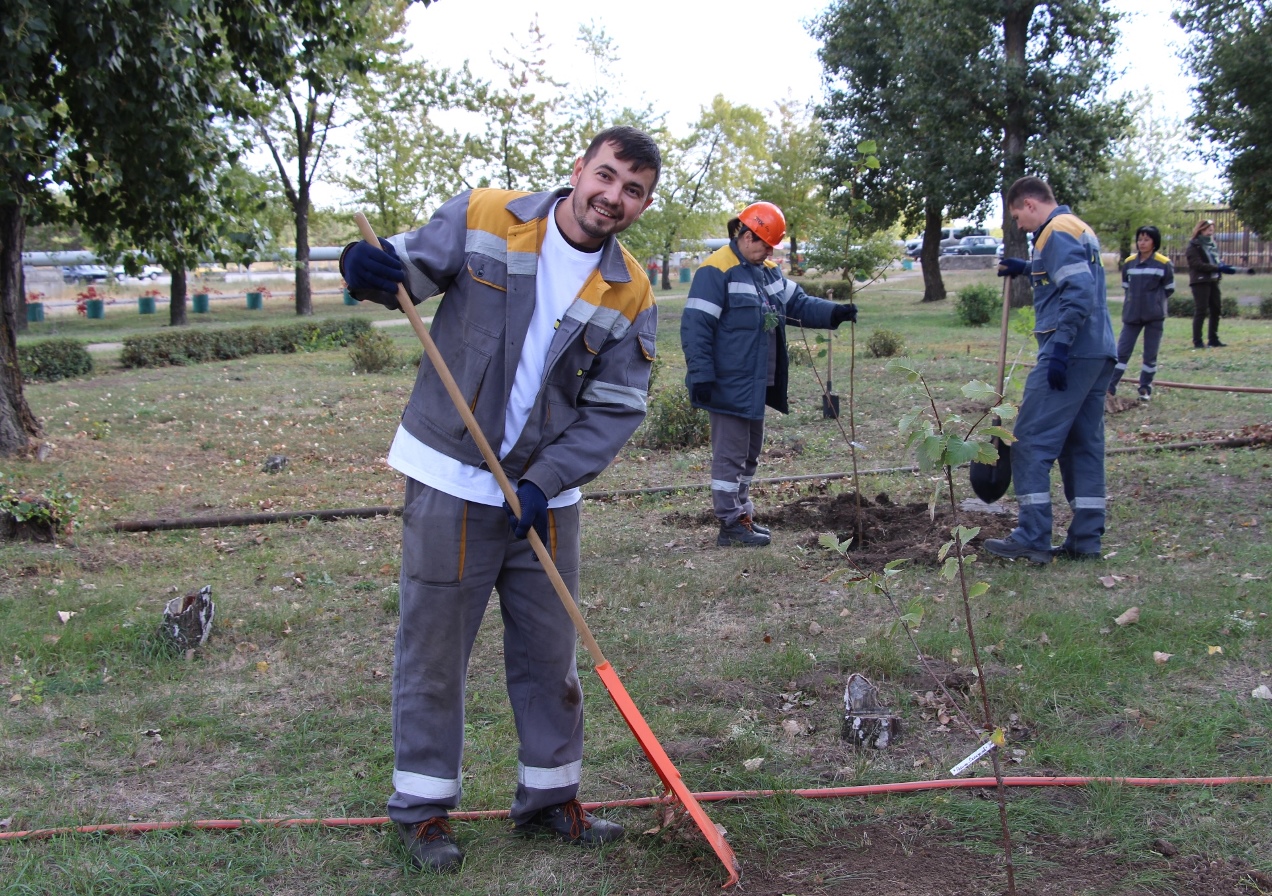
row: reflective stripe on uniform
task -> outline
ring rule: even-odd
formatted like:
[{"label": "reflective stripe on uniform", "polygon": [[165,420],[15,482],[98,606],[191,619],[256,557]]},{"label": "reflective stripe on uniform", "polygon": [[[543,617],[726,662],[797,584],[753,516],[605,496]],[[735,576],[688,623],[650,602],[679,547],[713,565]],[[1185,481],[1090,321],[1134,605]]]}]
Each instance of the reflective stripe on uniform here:
[{"label": "reflective stripe on uniform", "polygon": [[1073,509],[1078,510],[1083,509],[1102,510],[1106,509],[1106,498],[1102,497],[1075,497],[1071,503]]},{"label": "reflective stripe on uniform", "polygon": [[730,295],[736,294],[754,296],[758,299],[758,292],[753,284],[735,281],[729,281],[727,290]]},{"label": "reflective stripe on uniform", "polygon": [[1051,497],[1049,492],[1036,493],[1021,495],[1017,495],[1017,501],[1019,506],[1042,505],[1051,503]]},{"label": "reflective stripe on uniform", "polygon": [[1090,265],[1084,262],[1073,263],[1062,267],[1056,271],[1053,277],[1054,282],[1058,284],[1068,279],[1081,275],[1091,276]]},{"label": "reflective stripe on uniform", "polygon": [[455,798],[460,793],[460,783],[458,778],[446,779],[393,769],[393,784],[396,791],[428,800],[443,800]]},{"label": "reflective stripe on uniform", "polygon": [[691,298],[686,301],[685,311],[693,310],[700,311],[718,319],[722,312],[722,308],[714,303],[701,299]]},{"label": "reflective stripe on uniform", "polygon": [[711,479],[711,490],[735,493],[739,491],[739,483],[735,481],[728,481]]},{"label": "reflective stripe on uniform", "polygon": [[466,232],[465,251],[469,254],[478,253],[506,263],[508,254],[506,240],[486,231],[470,229]]},{"label": "reflective stripe on uniform", "polygon": [[580,399],[599,404],[622,405],[643,412],[647,410],[646,399],[647,393],[642,389],[597,381],[591,381],[580,393]]},{"label": "reflective stripe on uniform", "polygon": [[579,784],[581,777],[581,760],[554,768],[542,768],[528,767],[518,762],[518,781],[529,789],[548,790]]}]

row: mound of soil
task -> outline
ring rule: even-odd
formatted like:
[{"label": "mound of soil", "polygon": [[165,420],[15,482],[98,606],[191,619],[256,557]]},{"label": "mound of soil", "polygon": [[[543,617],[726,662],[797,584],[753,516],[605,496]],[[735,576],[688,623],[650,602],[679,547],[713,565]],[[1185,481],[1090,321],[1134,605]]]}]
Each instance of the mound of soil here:
[{"label": "mound of soil", "polygon": [[[756,510],[756,521],[796,539],[801,545],[814,546],[822,534],[832,533],[841,542],[853,537],[849,551],[855,562],[862,567],[876,568],[893,560],[907,558],[914,564],[935,566],[940,547],[950,539],[955,520],[948,506],[938,506],[934,515],[930,515],[928,505],[922,502],[897,504],[884,492],[872,499],[854,493],[808,495],[770,509]],[[1013,517],[998,513],[963,509],[959,514],[962,525],[981,527],[981,532],[971,543],[975,545],[985,538],[1003,537],[1012,529]],[[674,525],[694,527],[715,522],[709,511],[696,514],[673,513],[665,520]],[[860,502],[860,533],[858,529],[858,498]]]}]

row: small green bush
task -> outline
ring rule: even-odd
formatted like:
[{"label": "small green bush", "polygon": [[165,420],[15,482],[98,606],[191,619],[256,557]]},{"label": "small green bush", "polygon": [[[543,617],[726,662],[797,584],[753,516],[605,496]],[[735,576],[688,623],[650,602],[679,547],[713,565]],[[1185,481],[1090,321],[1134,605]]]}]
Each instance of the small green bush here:
[{"label": "small green bush", "polygon": [[392,338],[376,329],[361,335],[352,342],[349,351],[354,371],[361,373],[376,373],[400,367],[402,363],[394,346]]},{"label": "small green bush", "polygon": [[996,311],[1000,309],[1002,301],[1000,291],[994,287],[986,284],[975,284],[966,287],[958,292],[956,310],[958,320],[964,326],[983,326],[994,319]]},{"label": "small green bush", "polygon": [[1260,301],[1258,308],[1258,317],[1261,319],[1272,319],[1272,296],[1265,296]]},{"label": "small green bush", "polygon": [[85,346],[76,340],[62,338],[42,341],[19,346],[18,351],[19,366],[24,380],[50,382],[91,374],[93,368],[93,361]]},{"label": "small green bush", "polygon": [[885,358],[904,354],[906,350],[904,338],[900,333],[884,328],[873,330],[866,341],[866,348],[869,355],[875,358]]},{"label": "small green bush", "polygon": [[853,295],[856,284],[852,281],[841,279],[828,280],[816,279],[796,280],[806,294],[819,298],[829,298],[829,293],[833,293],[834,300],[841,301],[846,301]]},{"label": "small green bush", "polygon": [[699,447],[708,444],[710,439],[710,425],[708,413],[692,406],[686,386],[677,384],[653,394],[650,399],[646,418],[634,439],[637,445],[654,449],[673,449]]},{"label": "small green bush", "polygon": [[[1169,317],[1182,318],[1192,318],[1194,314],[1195,304],[1191,294],[1182,295],[1176,294],[1168,299],[1167,313]],[[1240,318],[1240,305],[1236,297],[1230,296],[1221,296],[1220,313],[1221,318]]]},{"label": "small green bush", "polygon": [[120,364],[130,368],[173,366],[238,358],[259,354],[293,353],[298,350],[317,350],[347,346],[357,338],[371,331],[370,322],[364,318],[294,323],[271,327],[260,325],[243,328],[210,331],[184,330],[124,338]]}]

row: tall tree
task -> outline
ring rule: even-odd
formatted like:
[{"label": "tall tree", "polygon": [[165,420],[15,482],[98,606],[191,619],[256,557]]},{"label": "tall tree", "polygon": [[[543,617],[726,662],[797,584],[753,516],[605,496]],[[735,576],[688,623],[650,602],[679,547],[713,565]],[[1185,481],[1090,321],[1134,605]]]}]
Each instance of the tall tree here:
[{"label": "tall tree", "polygon": [[1189,177],[1174,165],[1175,151],[1183,136],[1181,123],[1161,118],[1156,112],[1150,95],[1144,93],[1134,100],[1134,123],[1125,136],[1112,145],[1108,170],[1097,175],[1091,180],[1088,198],[1075,204],[1075,210],[1096,232],[1106,248],[1115,248],[1122,259],[1133,251],[1135,230],[1144,225],[1155,225],[1169,238],[1170,226],[1179,211],[1192,205],[1196,191]]},{"label": "tall tree", "polygon": [[[1125,99],[1106,100],[1115,72],[1112,65],[1117,45],[1119,15],[1108,0],[1002,0],[995,18],[1002,24],[1003,42],[998,64],[1004,99],[999,127],[1002,135],[1002,192],[1019,177],[1029,173],[1044,177],[1055,191],[1060,202],[1078,204],[1089,194],[1093,179],[1106,170],[1109,144],[1125,135],[1130,120]],[[1004,253],[1010,256],[1027,256],[1027,237],[1015,224],[1004,202],[1003,215]],[[1011,303],[1017,307],[1032,303],[1032,290],[1026,278],[1013,278]]]},{"label": "tall tree", "polygon": [[1248,226],[1262,233],[1272,232],[1272,11],[1267,0],[1183,0],[1173,18],[1192,37],[1184,56],[1197,81],[1191,124],[1220,147],[1232,203]]},{"label": "tall tree", "polygon": [[790,265],[798,273],[800,241],[806,239],[825,214],[826,198],[823,188],[822,163],[826,148],[825,134],[820,121],[789,100],[778,104],[776,126],[768,131],[767,161],[762,167],[756,186],[756,198],[772,202],[782,209],[786,220]]},{"label": "tall tree", "polygon": [[766,158],[767,123],[762,113],[747,105],[733,105],[717,94],[709,107],[703,107],[692,132],[684,140],[658,139],[663,151],[663,171],[653,204],[624,236],[624,243],[640,257],[655,256],[661,260],[663,289],[670,289],[670,257],[684,241],[699,239],[712,232],[723,234],[723,223],[752,199],[759,171]]},{"label": "tall tree", "polygon": [[365,81],[354,86],[352,96],[355,107],[351,125],[357,136],[356,145],[346,152],[346,164],[337,180],[351,195],[355,204],[364,209],[377,233],[400,233],[420,225],[440,202],[467,185],[468,148],[476,138],[438,125],[436,111],[458,108],[478,112],[478,96],[486,88],[474,79],[466,66],[457,73],[421,64],[389,60],[377,67]]},{"label": "tall tree", "polygon": [[405,0],[334,0],[329,5],[333,15],[327,26],[332,39],[322,40],[328,34],[295,33],[291,55],[299,61],[289,79],[265,92],[262,107],[255,120],[257,134],[267,149],[295,220],[295,305],[298,316],[313,314],[309,261],[309,220],[312,185],[328,161],[331,134],[340,123],[341,108],[352,90],[377,61],[401,55],[404,46],[398,36],[405,25]]},{"label": "tall tree", "polygon": [[920,226],[924,235],[922,262],[925,301],[944,300],[946,292],[938,261],[941,225],[950,218],[983,214],[999,181],[991,111],[998,99],[992,55],[993,31],[989,0],[955,3],[951,0],[906,0],[893,4],[879,4],[866,0],[837,0],[813,26],[813,34],[824,42],[820,54],[829,91],[821,112],[829,137],[828,178],[831,189],[853,180],[859,145],[865,140],[878,143],[880,168],[861,179],[858,198],[867,204],[877,230],[900,220],[908,231]]}]

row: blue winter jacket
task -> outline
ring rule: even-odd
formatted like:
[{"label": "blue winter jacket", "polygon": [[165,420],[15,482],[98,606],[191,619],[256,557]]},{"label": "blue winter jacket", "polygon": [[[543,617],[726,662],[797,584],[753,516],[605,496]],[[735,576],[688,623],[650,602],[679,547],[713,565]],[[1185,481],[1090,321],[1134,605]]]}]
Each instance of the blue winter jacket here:
[{"label": "blue winter jacket", "polygon": [[1067,344],[1070,358],[1117,358],[1116,349],[1107,302],[1105,274],[1098,239],[1089,226],[1072,214],[1068,206],[1059,205],[1034,234],[1031,276],[1034,296],[1035,334],[1039,344],[1039,363],[1050,357],[1049,345]]},{"label": "blue winter jacket", "polygon": [[[681,341],[687,364],[686,382],[692,396],[696,384],[713,383],[709,402],[692,401],[694,407],[749,419],[763,419],[765,404],[783,413],[788,413],[787,376],[788,360],[785,327],[788,322],[810,328],[830,329],[836,303],[808,296],[801,287],[786,278],[771,259],[758,266],[744,260],[735,240],[711,254],[694,275],[681,323]],[[769,385],[769,330],[776,328],[776,354],[773,385]]]}]

